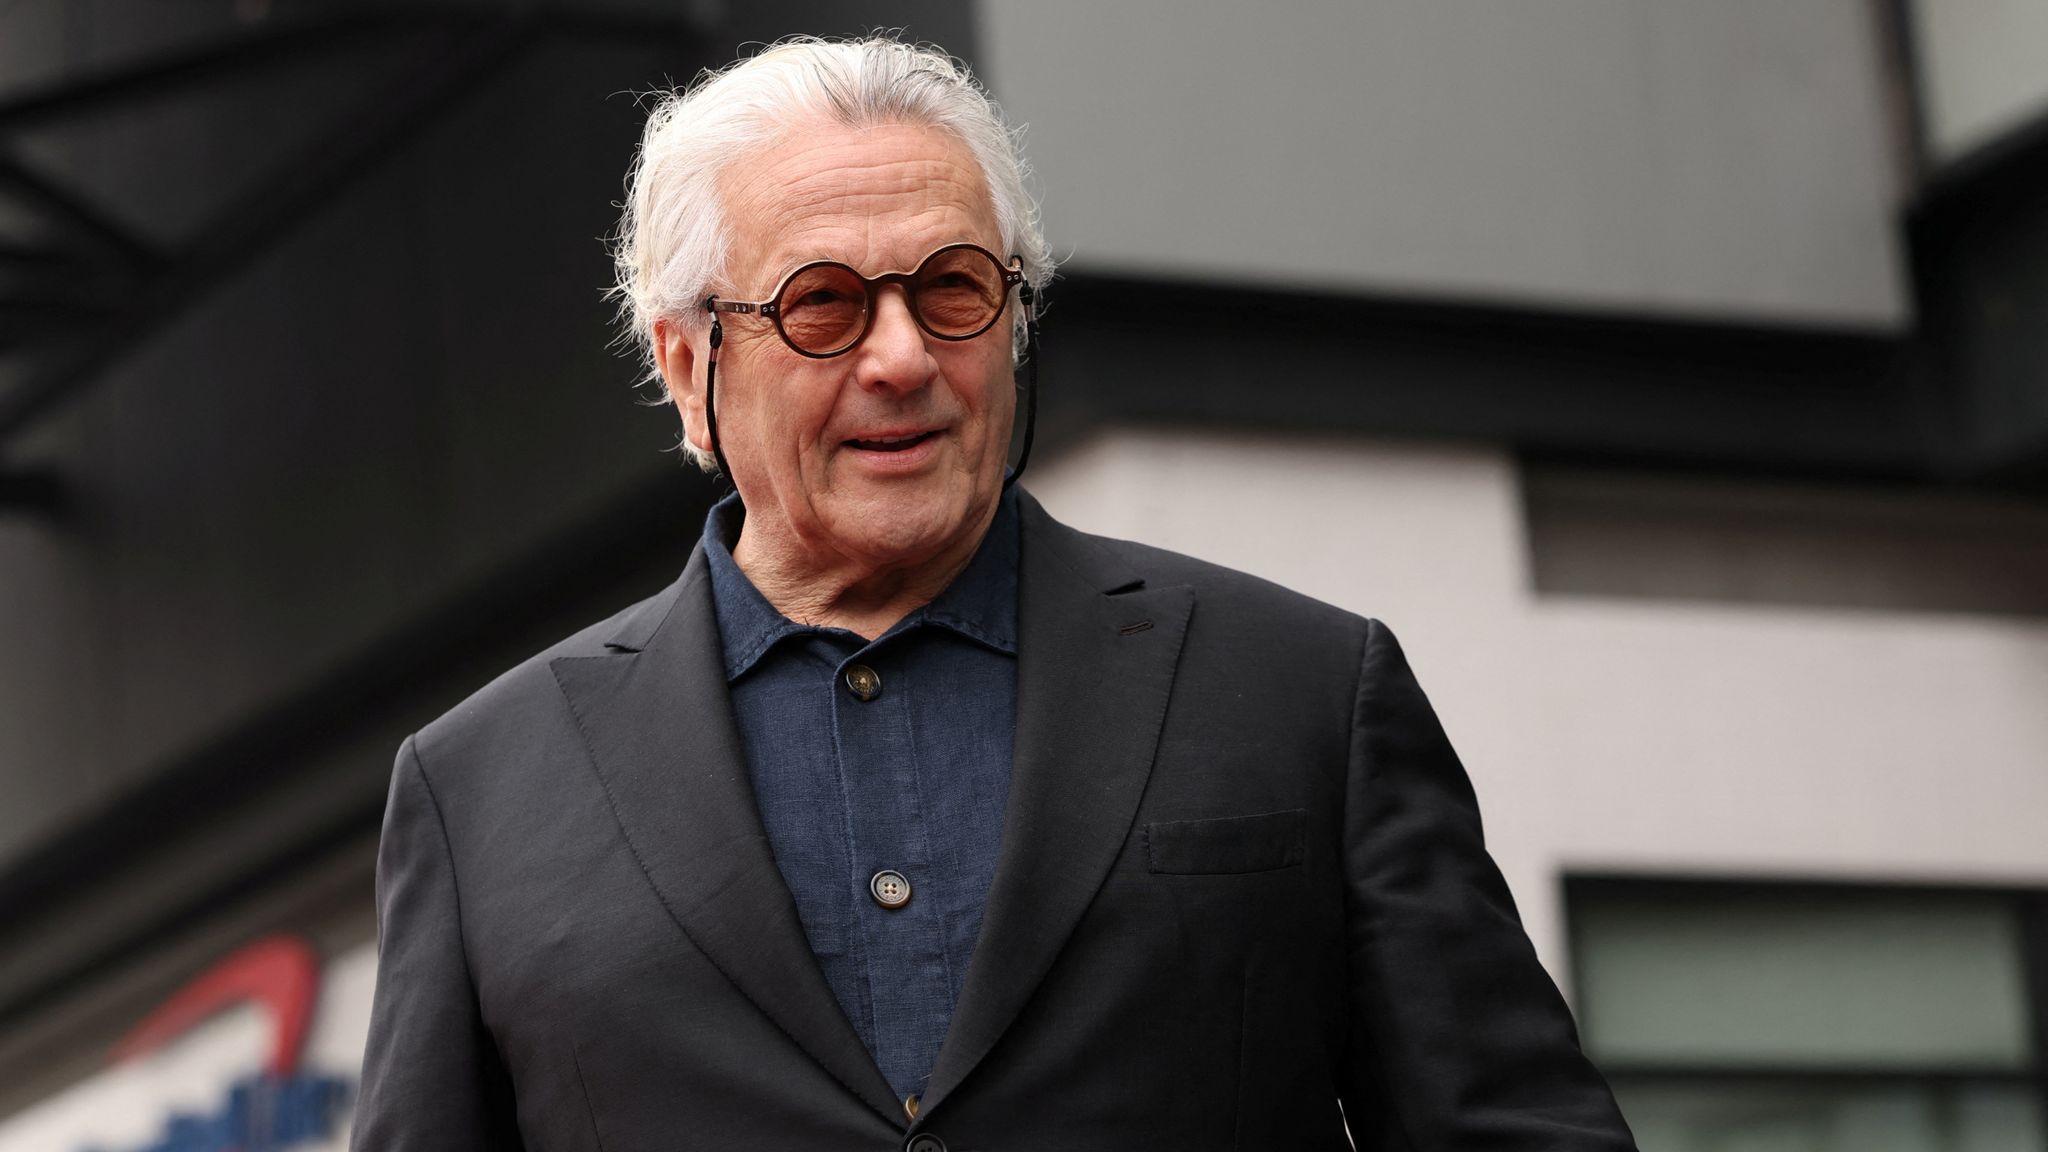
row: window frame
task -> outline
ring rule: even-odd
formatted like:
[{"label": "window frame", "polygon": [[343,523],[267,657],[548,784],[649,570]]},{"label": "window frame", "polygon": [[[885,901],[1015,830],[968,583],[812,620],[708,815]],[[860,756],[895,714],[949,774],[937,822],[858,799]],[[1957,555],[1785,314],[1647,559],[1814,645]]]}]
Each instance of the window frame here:
[{"label": "window frame", "polygon": [[2029,1085],[2048,1126],[2048,889],[2015,884],[1954,884],[1876,880],[1566,871],[1561,881],[1569,975],[1582,1042],[1594,1032],[1590,1025],[1598,1008],[1588,993],[1583,909],[1602,900],[1695,899],[1710,895],[1731,901],[1796,898],[1951,898],[1996,901],[2011,907],[2017,929],[2020,968],[2032,1050],[2031,1066],[2021,1069],[1942,1067],[1857,1067],[1846,1063],[1835,1067],[1732,1062],[1680,1063],[1604,1059],[1588,1045],[1587,1054],[1609,1079],[1649,1085],[1714,1085],[1731,1087],[1747,1084],[1842,1088],[1918,1085],[1938,1089],[1977,1084]]}]

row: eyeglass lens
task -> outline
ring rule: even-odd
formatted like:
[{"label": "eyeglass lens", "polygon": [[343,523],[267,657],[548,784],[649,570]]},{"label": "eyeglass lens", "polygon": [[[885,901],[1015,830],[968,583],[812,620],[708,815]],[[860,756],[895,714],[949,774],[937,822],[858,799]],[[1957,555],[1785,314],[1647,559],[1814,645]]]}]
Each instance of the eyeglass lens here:
[{"label": "eyeglass lens", "polygon": [[[984,331],[1002,311],[1007,293],[1002,267],[988,254],[975,248],[950,248],[934,253],[911,275],[906,294],[914,316],[925,330],[944,339],[966,339]],[[798,350],[816,355],[842,352],[862,337],[869,321],[870,283],[849,267],[833,262],[806,266],[791,277],[777,297],[777,319],[784,337]]]}]

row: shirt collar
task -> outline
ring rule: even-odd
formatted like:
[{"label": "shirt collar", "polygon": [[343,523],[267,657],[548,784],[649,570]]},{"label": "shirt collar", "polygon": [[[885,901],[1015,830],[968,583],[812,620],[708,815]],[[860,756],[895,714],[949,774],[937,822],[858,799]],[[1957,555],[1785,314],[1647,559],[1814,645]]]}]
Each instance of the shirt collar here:
[{"label": "shirt collar", "polygon": [[[876,643],[925,624],[944,627],[1001,653],[1016,655],[1016,616],[1020,520],[1014,491],[1005,491],[989,528],[968,565],[936,599],[906,616],[878,639]],[[784,616],[764,597],[734,561],[731,550],[739,538],[746,510],[735,492],[717,503],[707,516],[702,543],[710,575],[728,683],[742,676],[784,637],[806,633],[834,633],[841,630],[802,625]]]}]

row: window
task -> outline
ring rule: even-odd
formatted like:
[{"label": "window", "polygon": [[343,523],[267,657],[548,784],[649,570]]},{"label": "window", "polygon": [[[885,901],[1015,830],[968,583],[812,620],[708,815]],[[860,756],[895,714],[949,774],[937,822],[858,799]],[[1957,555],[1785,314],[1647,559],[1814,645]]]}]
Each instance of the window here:
[{"label": "window", "polygon": [[2048,1090],[2041,1059],[2044,899],[2029,892],[1576,877],[1566,883],[1579,1012],[1586,1049],[1606,1071],[1644,1152],[2048,1152],[2043,1112]]}]

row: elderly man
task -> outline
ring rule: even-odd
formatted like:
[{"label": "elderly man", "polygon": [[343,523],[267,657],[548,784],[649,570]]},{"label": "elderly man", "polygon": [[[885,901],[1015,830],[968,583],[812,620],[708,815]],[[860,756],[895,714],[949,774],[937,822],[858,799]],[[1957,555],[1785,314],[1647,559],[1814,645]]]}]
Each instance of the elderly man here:
[{"label": "elderly man", "polygon": [[382,961],[355,1138],[358,1149],[895,1149],[1345,1149],[1545,1149],[1620,1150],[1633,1146],[1488,858],[1463,772],[1387,629],[1241,574],[1062,527],[1005,478],[1018,415],[1017,356],[1035,342],[1033,295],[1051,273],[1012,136],[971,78],[943,55],[891,41],[780,44],[662,104],[647,127],[619,245],[622,289],[696,458],[715,462],[734,485],[674,586],[519,666],[403,745],[394,774],[379,868]]}]

